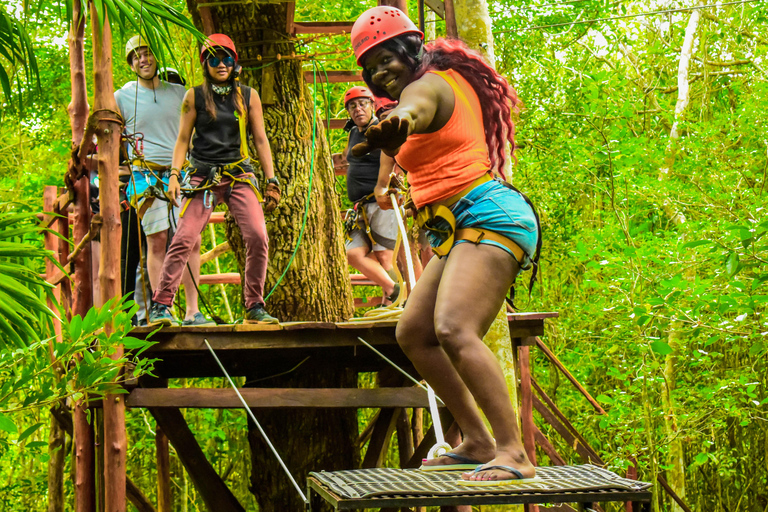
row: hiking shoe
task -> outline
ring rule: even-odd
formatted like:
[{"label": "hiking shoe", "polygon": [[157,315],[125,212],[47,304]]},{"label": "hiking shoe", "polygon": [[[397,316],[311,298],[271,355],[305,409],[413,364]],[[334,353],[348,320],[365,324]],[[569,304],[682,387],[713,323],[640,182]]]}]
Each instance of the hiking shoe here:
[{"label": "hiking shoe", "polygon": [[214,326],[217,324],[213,321],[208,319],[200,312],[196,312],[193,318],[182,322],[182,326],[194,326],[198,327],[205,326]]},{"label": "hiking shoe", "polygon": [[399,298],[400,292],[400,285],[397,283],[395,283],[393,292],[388,296],[387,295],[386,299],[388,302],[393,303]]},{"label": "hiking shoe", "polygon": [[279,324],[279,320],[276,318],[271,316],[265,309],[263,304],[259,304],[247,310],[244,319],[244,324]]},{"label": "hiking shoe", "polygon": [[153,326],[161,325],[164,326],[170,326],[177,322],[177,321],[172,314],[169,306],[162,304],[153,302],[149,312],[149,316],[148,325]]}]

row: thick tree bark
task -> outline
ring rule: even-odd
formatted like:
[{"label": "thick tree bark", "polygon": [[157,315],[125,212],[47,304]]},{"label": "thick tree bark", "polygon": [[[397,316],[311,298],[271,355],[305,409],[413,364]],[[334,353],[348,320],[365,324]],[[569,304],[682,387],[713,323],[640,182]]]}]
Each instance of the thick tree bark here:
[{"label": "thick tree bark", "polygon": [[[79,2],[74,2],[73,7],[72,23],[68,40],[72,98],[68,108],[71,128],[73,153],[81,145],[89,111],[87,96],[85,73],[84,39],[85,23],[86,19]],[[88,421],[84,402],[81,400],[76,403],[74,411],[74,420],[75,512],[95,512],[94,437],[93,426]],[[73,314],[84,317],[93,304],[92,265],[90,243],[75,259],[74,287],[72,296],[73,302],[72,308]],[[76,200],[75,207],[75,219],[73,227],[73,238],[76,242],[82,239],[89,230],[90,224],[89,178],[86,174],[75,183]],[[70,170],[74,167],[75,162],[71,161]]]},{"label": "thick tree bark", "polygon": [[[322,124],[317,121],[314,142],[312,133],[312,94],[303,79],[302,61],[295,58],[295,49],[286,32],[287,8],[286,3],[264,4],[229,4],[209,11],[216,31],[230,35],[237,45],[240,62],[245,69],[240,81],[258,91],[263,104],[265,124],[275,164],[275,171],[282,183],[282,200],[276,211],[266,216],[270,245],[265,297],[283,273],[299,240],[309,189],[310,175],[313,171],[309,211],[301,242],[295,257],[279,285],[267,301],[267,310],[282,321],[343,321],[352,316],[352,295],[345,256],[338,197],[335,191],[333,168]],[[259,411],[256,416],[302,488],[308,472],[314,470],[355,468],[359,462],[354,443],[358,434],[355,411]],[[252,488],[262,512],[300,510],[303,506],[297,492],[252,424],[249,436],[253,459]],[[355,374],[306,366],[288,376],[264,382],[271,387],[356,387]],[[244,264],[243,244],[239,232],[230,220],[227,235],[242,270]],[[203,25],[194,0],[188,0],[189,9],[199,27]],[[275,369],[275,373],[291,369],[293,362],[283,369]]]},{"label": "thick tree bark", "polygon": [[[103,303],[121,294],[120,269],[121,223],[119,213],[118,151],[122,126],[116,120],[115,113],[117,109],[113,94],[112,59],[112,41],[111,30],[105,17],[104,25],[99,27],[96,9],[90,8],[94,43],[94,107],[99,119],[97,132],[98,148],[98,169],[100,181],[100,209],[103,220],[101,231],[101,251],[99,277]],[[125,424],[125,408],[123,395],[106,395],[103,401],[104,433],[104,480],[106,509],[110,512],[124,512],[126,508],[126,456],[127,444]],[[123,355],[123,346],[118,344],[112,357],[119,358]],[[106,324],[105,331],[112,332],[112,325]]]}]

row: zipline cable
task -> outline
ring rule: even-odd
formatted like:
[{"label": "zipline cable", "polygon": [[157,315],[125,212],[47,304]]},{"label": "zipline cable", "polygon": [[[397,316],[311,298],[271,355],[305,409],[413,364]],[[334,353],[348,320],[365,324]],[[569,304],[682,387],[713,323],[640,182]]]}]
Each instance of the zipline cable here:
[{"label": "zipline cable", "polygon": [[306,506],[309,502],[275,448],[266,434],[245,400],[213,349],[207,339],[204,339],[205,344],[214,358],[241,402],[247,413],[258,429],[262,437],[269,447],[300,496]]}]

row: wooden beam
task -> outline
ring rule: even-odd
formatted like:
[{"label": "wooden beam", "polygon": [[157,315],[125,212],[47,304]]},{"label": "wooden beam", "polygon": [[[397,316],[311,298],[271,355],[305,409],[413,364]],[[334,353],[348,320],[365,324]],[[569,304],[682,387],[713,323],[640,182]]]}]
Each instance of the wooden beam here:
[{"label": "wooden beam", "polygon": [[594,449],[593,450],[587,441],[576,429],[559,409],[551,398],[546,393],[536,380],[532,378],[532,384],[533,388],[550,410],[557,416],[560,421],[574,436],[580,443],[588,448],[591,453],[593,460],[596,460],[603,464],[602,460]]},{"label": "wooden beam", "polygon": [[402,410],[401,408],[389,408],[387,409],[382,409],[377,420],[361,467],[364,468],[370,468],[381,467],[387,452],[391,438]]},{"label": "wooden beam", "polygon": [[126,497],[134,506],[138,512],[157,512],[153,505],[141,490],[134,482],[127,478],[126,479]]},{"label": "wooden beam", "polygon": [[373,297],[357,298],[359,297],[354,298],[354,308],[374,307],[378,306],[381,302],[382,298],[381,296],[377,296]]},{"label": "wooden beam", "polygon": [[[363,81],[361,71],[327,71],[328,80],[327,81],[331,83],[360,82]],[[326,73],[318,73],[313,76],[313,71],[305,71],[304,75],[306,83],[313,83],[314,77],[315,75],[318,82],[326,82]]]},{"label": "wooden beam", "polygon": [[[239,389],[249,408],[382,408],[405,407],[429,407],[427,393],[417,387],[396,387],[392,388],[358,389],[336,388],[249,388]],[[234,409],[243,408],[233,389],[219,388],[214,389],[202,388],[136,388],[126,397],[126,406],[137,408],[189,408]]]},{"label": "wooden beam", "polygon": [[201,275],[198,284],[200,285],[223,284],[241,284],[241,274],[234,272],[232,273],[225,273],[215,274]]},{"label": "wooden beam", "polygon": [[362,274],[349,274],[353,286],[379,286],[367,277]]},{"label": "wooden beam", "polygon": [[520,384],[521,404],[520,411],[522,428],[523,443],[529,459],[534,466],[536,466],[535,435],[534,432],[536,427],[533,422],[532,409],[532,394],[531,385],[530,362],[529,355],[530,347],[524,346],[518,347],[518,353],[520,373]]},{"label": "wooden beam", "polygon": [[424,3],[438,16],[442,19],[445,19],[445,6],[443,0],[424,0]]},{"label": "wooden beam", "polygon": [[214,247],[213,249],[201,255],[200,260],[201,265],[209,262],[220,256],[230,250],[230,246],[228,241]]},{"label": "wooden beam", "polygon": [[559,454],[554,447],[542,432],[536,427],[535,428],[534,436],[537,443],[542,449],[550,459],[551,463],[555,465],[562,466],[566,465],[565,461]]},{"label": "wooden beam", "polygon": [[444,0],[444,17],[446,24],[446,34],[448,38],[459,38],[455,16],[455,12],[453,2],[453,0]]},{"label": "wooden beam", "polygon": [[583,460],[584,462],[604,466],[604,464],[601,459],[595,457],[591,449],[580,442],[558,419],[536,396],[532,396],[533,406],[546,421],[552,426],[571,448],[573,448]]},{"label": "wooden beam", "polygon": [[211,465],[190,430],[180,410],[171,408],[158,408],[150,410],[158,425],[166,434],[173,445],[180,460],[186,469],[189,476],[209,510],[215,510],[219,512],[245,512],[245,510]]},{"label": "wooden beam", "polygon": [[310,22],[301,22],[293,21],[292,26],[295,34],[350,34],[354,22],[346,21],[332,21]]},{"label": "wooden beam", "polygon": [[[323,118],[323,124],[326,129],[343,129],[348,121],[347,119],[330,119],[330,122],[329,122]],[[334,165],[336,165],[336,161],[334,159]],[[329,76],[330,79],[330,73]]]},{"label": "wooden beam", "polygon": [[575,378],[563,364],[545,344],[537,336],[536,343],[539,348],[547,357],[565,376],[576,388],[590,403],[597,412],[602,415],[606,415],[607,414],[599,404]]},{"label": "wooden beam", "polygon": [[157,468],[157,492],[158,512],[172,512],[172,506],[173,504],[171,492],[170,461],[169,440],[160,427],[157,427],[155,439],[156,446]]}]

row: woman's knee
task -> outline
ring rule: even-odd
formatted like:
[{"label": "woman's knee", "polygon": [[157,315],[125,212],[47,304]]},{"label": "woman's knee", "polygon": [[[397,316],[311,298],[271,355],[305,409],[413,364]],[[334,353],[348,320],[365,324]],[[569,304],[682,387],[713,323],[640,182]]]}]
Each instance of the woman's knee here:
[{"label": "woman's knee", "polygon": [[428,322],[409,321],[408,319],[404,318],[398,322],[396,329],[396,338],[398,343],[406,354],[418,348],[434,342],[434,332],[424,325],[429,325]]},{"label": "woman's knee", "polygon": [[443,318],[435,317],[434,330],[436,338],[449,357],[454,360],[461,356],[461,352],[471,346],[473,341],[477,340],[478,336],[468,328],[465,322],[455,316],[441,317]]}]

